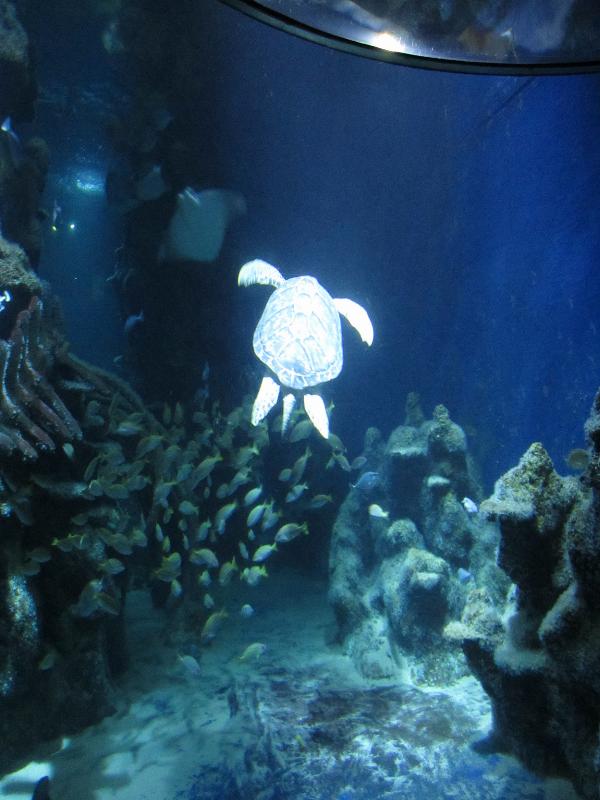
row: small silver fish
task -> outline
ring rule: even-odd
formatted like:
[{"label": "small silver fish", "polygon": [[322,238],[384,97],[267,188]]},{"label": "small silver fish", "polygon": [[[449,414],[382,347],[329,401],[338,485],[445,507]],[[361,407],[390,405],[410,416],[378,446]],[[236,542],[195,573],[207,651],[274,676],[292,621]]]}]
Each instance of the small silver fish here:
[{"label": "small silver fish", "polygon": [[309,437],[313,429],[313,423],[308,419],[303,419],[294,426],[289,435],[289,441],[293,443],[298,442]]},{"label": "small silver fish", "polygon": [[305,483],[301,484],[294,485],[286,495],[285,502],[289,503],[297,501],[308,487],[309,486]]},{"label": "small silver fish", "polygon": [[201,675],[201,669],[197,659],[192,656],[187,654],[183,655],[178,655],[178,659],[185,669],[189,674],[197,677]]},{"label": "small silver fish", "polygon": [[275,526],[278,522],[281,516],[281,512],[273,510],[273,502],[271,502],[265,512],[262,519],[261,528],[262,531],[266,531]]},{"label": "small silver fish", "polygon": [[136,328],[137,328],[145,321],[144,317],[144,313],[143,309],[137,314],[132,314],[128,316],[124,324],[124,332],[126,336],[130,336]]},{"label": "small silver fish", "polygon": [[196,536],[196,541],[199,542],[205,541],[208,535],[208,533],[211,527],[211,523],[210,519],[206,519],[199,527]]},{"label": "small silver fish", "polygon": [[250,470],[246,467],[241,469],[236,473],[232,479],[229,484],[229,488],[228,493],[230,496],[234,492],[241,486],[251,481],[251,477]]},{"label": "small silver fish", "polygon": [[309,446],[307,446],[304,454],[296,460],[292,468],[290,482],[296,485],[301,479],[304,473],[308,460],[312,454]]},{"label": "small silver fish", "polygon": [[226,498],[229,494],[229,483],[221,483],[217,488],[215,492],[216,498],[221,500]]},{"label": "small silver fish", "polygon": [[243,504],[246,508],[251,505],[259,498],[262,493],[262,486],[257,486],[246,493],[243,500]]},{"label": "small silver fish", "polygon": [[367,471],[359,477],[355,484],[351,484],[351,488],[357,489],[365,494],[370,493],[380,482],[380,477],[378,472],[372,471]]},{"label": "small silver fish", "polygon": [[382,509],[380,505],[376,504],[371,504],[368,508],[368,512],[370,516],[376,518],[385,519],[389,518],[389,512]]},{"label": "small silver fish", "polygon": [[306,507],[311,510],[315,510],[321,508],[329,503],[333,501],[332,495],[321,494],[317,494],[310,499]]},{"label": "small silver fish", "polygon": [[181,465],[178,470],[175,479],[178,484],[188,479],[192,472],[193,468],[193,464],[189,462]]},{"label": "small silver fish", "polygon": [[471,572],[461,567],[457,570],[457,576],[460,583],[464,584],[468,582],[474,578]]},{"label": "small silver fish", "polygon": [[217,568],[219,564],[217,557],[209,548],[200,548],[198,549],[193,549],[190,554],[189,558],[192,563],[198,565],[205,565],[209,568]]},{"label": "small silver fish", "polygon": [[262,518],[265,511],[268,506],[269,505],[265,502],[258,505],[251,509],[247,516],[246,523],[248,528],[250,528],[257,524]]},{"label": "small silver fish", "polygon": [[198,577],[198,584],[205,588],[209,586],[211,582],[211,578],[208,570],[203,570]]},{"label": "small silver fish", "polygon": [[470,498],[464,497],[461,502],[466,512],[470,515],[478,513],[478,507],[476,503]]},{"label": "small silver fish", "polygon": [[273,554],[277,549],[276,545],[272,544],[266,544],[262,545],[254,552],[252,560],[255,562],[263,562]]},{"label": "small silver fish", "polygon": [[264,578],[268,576],[265,566],[253,566],[251,567],[246,567],[242,572],[240,577],[250,586],[256,586]]},{"label": "small silver fish", "polygon": [[68,458],[72,460],[74,457],[74,448],[72,444],[68,442],[67,442],[62,445],[62,447],[63,451],[67,457]]},{"label": "small silver fish", "polygon": [[182,515],[187,516],[193,516],[198,514],[198,507],[194,506],[189,500],[184,500],[179,503],[178,509]]},{"label": "small silver fish", "polygon": [[203,604],[205,608],[210,610],[210,609],[214,608],[215,604],[214,600],[210,594],[206,593],[205,594],[203,600]]},{"label": "small silver fish", "polygon": [[305,521],[302,525],[295,523],[288,523],[282,526],[277,532],[274,539],[275,543],[286,543],[291,541],[301,534],[301,533],[308,534],[308,526]]},{"label": "small silver fish", "polygon": [[249,645],[239,657],[239,662],[244,662],[258,659],[263,655],[267,648],[267,644],[256,642]]},{"label": "small silver fish", "polygon": [[124,436],[134,436],[138,435],[143,432],[143,428],[140,424],[127,420],[123,420],[117,427],[115,430],[116,434]]},{"label": "small silver fish", "polygon": [[214,524],[216,529],[219,534],[224,534],[226,523],[238,506],[237,500],[228,504],[227,504],[219,509],[215,516]]},{"label": "small silver fish", "polygon": [[219,571],[218,581],[221,586],[225,586],[228,585],[232,578],[234,572],[239,570],[238,569],[234,555],[231,561],[223,563]]}]

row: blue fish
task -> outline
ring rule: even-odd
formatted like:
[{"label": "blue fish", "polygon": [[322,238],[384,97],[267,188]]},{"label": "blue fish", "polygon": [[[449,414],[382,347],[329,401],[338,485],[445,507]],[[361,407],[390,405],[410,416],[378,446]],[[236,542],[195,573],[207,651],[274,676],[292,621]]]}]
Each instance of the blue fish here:
[{"label": "blue fish", "polygon": [[357,489],[363,493],[367,494],[374,490],[380,484],[380,477],[378,472],[372,471],[367,471],[362,474],[356,482],[355,484],[350,484],[352,488]]},{"label": "blue fish", "polygon": [[473,576],[471,572],[461,567],[457,570],[457,576],[460,583],[464,584],[472,580]]},{"label": "blue fish", "polygon": [[131,335],[134,329],[144,322],[144,313],[143,309],[137,314],[133,314],[129,316],[126,320],[124,324],[124,331],[127,336]]},{"label": "blue fish", "polygon": [[18,167],[23,159],[23,152],[20,140],[12,128],[11,118],[7,117],[0,126],[0,130],[6,134],[6,139],[11,159],[14,167]]}]

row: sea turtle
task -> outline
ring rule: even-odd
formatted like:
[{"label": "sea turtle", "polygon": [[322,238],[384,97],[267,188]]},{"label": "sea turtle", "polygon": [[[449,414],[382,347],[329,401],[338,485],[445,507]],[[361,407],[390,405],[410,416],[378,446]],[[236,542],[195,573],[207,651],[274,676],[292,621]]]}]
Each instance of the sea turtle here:
[{"label": "sea turtle", "polygon": [[238,276],[238,285],[245,286],[260,284],[273,286],[276,290],[270,297],[254,332],[253,345],[256,356],[277,376],[278,382],[270,375],[264,376],[252,409],[252,422],[255,426],[267,415],[278,399],[281,386],[291,390],[284,394],[282,432],[286,430],[296,399],[296,393],[301,393],[307,415],[322,436],[328,439],[329,423],[323,399],[318,393],[307,393],[305,389],[333,379],[340,373],[343,363],[340,314],[345,317],[369,346],[373,340],[373,328],[368,315],[363,307],[349,299],[332,298],[313,276],[304,276],[284,279],[277,268],[260,259],[243,264]]}]

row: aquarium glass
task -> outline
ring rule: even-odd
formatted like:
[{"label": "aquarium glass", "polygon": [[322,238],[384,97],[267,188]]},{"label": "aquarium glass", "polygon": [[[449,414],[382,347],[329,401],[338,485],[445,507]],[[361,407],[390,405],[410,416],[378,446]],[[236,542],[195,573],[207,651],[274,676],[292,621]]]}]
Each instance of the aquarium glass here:
[{"label": "aquarium glass", "polygon": [[[600,384],[600,74],[588,70],[598,55],[597,20],[581,2],[491,2],[166,2],[162,0],[8,1],[0,5],[0,798],[15,800],[476,800],[593,800],[599,784]],[[568,66],[567,74],[545,74],[539,67]]]}]

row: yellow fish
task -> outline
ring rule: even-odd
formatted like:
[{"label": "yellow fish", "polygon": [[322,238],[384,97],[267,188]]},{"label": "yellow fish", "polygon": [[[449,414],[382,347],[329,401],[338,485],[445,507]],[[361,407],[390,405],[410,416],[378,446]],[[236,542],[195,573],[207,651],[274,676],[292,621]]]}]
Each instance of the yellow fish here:
[{"label": "yellow fish", "polygon": [[383,510],[381,506],[377,504],[371,504],[368,508],[368,512],[371,517],[385,519],[389,518],[389,512]]},{"label": "yellow fish", "polygon": [[238,660],[241,662],[245,662],[258,659],[264,654],[267,648],[266,644],[258,642],[253,642],[255,643],[250,644],[239,657]]},{"label": "yellow fish", "polygon": [[201,642],[205,642],[210,641],[215,638],[216,635],[224,623],[228,615],[228,614],[225,609],[215,612],[209,616],[204,625],[201,632],[200,637]]}]

